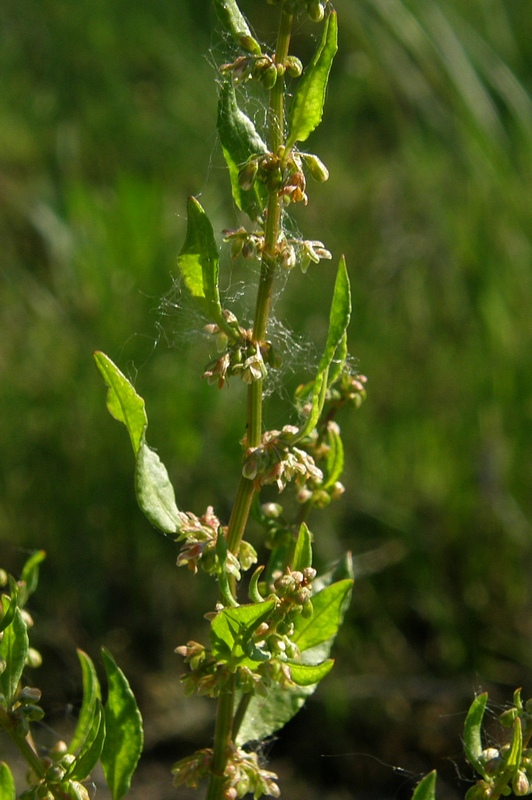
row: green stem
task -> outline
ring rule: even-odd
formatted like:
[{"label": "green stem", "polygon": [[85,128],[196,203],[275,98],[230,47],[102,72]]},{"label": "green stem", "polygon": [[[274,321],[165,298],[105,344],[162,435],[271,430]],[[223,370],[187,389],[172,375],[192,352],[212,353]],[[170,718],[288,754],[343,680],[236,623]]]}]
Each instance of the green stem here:
[{"label": "green stem", "polygon": [[[45,766],[43,762],[31,745],[27,738],[17,733],[14,721],[4,708],[0,708],[0,727],[6,731],[33,772],[40,780],[44,780],[46,772]],[[50,784],[47,787],[56,800],[61,800],[64,796],[57,788]]]},{"label": "green stem", "polygon": [[214,757],[211,772],[211,778],[206,800],[222,800],[225,779],[224,775],[232,739],[232,733],[234,698],[236,676],[233,676],[232,683],[228,691],[220,695],[218,701],[218,709],[215,732]]},{"label": "green stem", "polygon": [[[271,192],[266,213],[265,235],[257,297],[252,340],[259,346],[265,337],[268,325],[278,253],[278,246],[282,213],[282,199],[277,192]],[[235,676],[230,692],[219,696],[214,743],[214,754],[212,772],[206,800],[223,800],[224,776],[232,740]],[[255,489],[252,481],[241,477],[227,533],[228,549],[237,554],[247,523]],[[268,122],[269,126],[271,151],[276,154],[284,142],[285,119],[284,114],[284,76],[280,75],[270,93]],[[247,447],[258,447],[262,440],[263,379],[250,383],[248,391],[247,426]],[[293,18],[284,9],[281,13],[275,56],[276,63],[283,65],[288,54]]]}]

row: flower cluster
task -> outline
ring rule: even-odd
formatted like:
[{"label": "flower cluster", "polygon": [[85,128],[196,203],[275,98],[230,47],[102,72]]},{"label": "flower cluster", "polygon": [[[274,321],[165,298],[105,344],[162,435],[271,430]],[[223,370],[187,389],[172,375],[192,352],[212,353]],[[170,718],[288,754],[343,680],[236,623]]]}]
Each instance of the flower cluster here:
[{"label": "flower cluster", "polygon": [[182,522],[179,534],[178,540],[184,542],[177,560],[177,566],[185,566],[193,572],[197,572],[199,566],[209,574],[218,574],[223,570],[240,581],[241,575],[241,569],[245,571],[251,567],[257,560],[256,550],[246,540],[241,543],[238,559],[233,553],[228,551],[223,566],[217,553],[217,542],[218,536],[225,536],[225,530],[214,513],[213,509],[210,505],[200,518],[191,512],[181,513]]},{"label": "flower cluster", "polygon": [[255,482],[257,489],[266,484],[277,483],[279,491],[283,491],[287,484],[294,479],[300,488],[308,482],[319,485],[323,480],[323,473],[316,465],[313,458],[305,451],[290,444],[290,440],[298,431],[298,427],[287,425],[280,431],[275,430],[266,432],[263,436],[261,446],[248,448],[245,456],[242,473],[244,477]]},{"label": "flower cluster", "polygon": [[[316,263],[323,259],[331,260],[332,254],[325,247],[322,241],[314,240],[302,240],[289,238],[283,235],[278,238],[277,253],[279,265],[283,268],[289,270],[298,264],[302,272],[306,272],[311,262]],[[231,242],[231,254],[234,259],[240,255],[247,259],[260,257],[264,248],[264,236],[262,231],[248,232],[243,226],[237,229],[224,231],[225,242]],[[207,326],[208,330],[217,326]]]},{"label": "flower cluster", "polygon": [[[279,797],[281,792],[276,782],[278,777],[275,773],[261,768],[256,752],[249,753],[231,744],[224,775],[224,800],[237,800],[252,792],[255,800],[263,795]],[[214,754],[212,748],[204,748],[176,763],[173,767],[174,783],[176,787],[183,785],[193,789],[197,788],[201,780],[209,775],[212,765]]]}]

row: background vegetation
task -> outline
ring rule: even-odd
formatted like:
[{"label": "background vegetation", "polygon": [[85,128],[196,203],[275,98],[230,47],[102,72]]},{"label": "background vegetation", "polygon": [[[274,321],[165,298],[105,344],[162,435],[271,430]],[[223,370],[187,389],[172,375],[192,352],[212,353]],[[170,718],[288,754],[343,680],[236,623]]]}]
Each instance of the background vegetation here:
[{"label": "background vegetation", "polygon": [[[349,438],[346,496],[331,513],[312,522],[323,564],[351,548],[358,578],[350,618],[337,649],[338,666],[312,703],[270,750],[290,797],[341,799],[411,792],[406,777],[437,767],[443,772],[442,798],[462,793],[468,776],[460,756],[459,733],[471,696],[481,686],[508,700],[517,684],[531,692],[532,394],[532,193],[532,18],[528,0],[337,0],[342,42],[332,77],[326,119],[310,144],[332,171],[329,183],[314,188],[310,206],[297,219],[304,232],[347,257],[355,296],[350,346],[369,378],[367,404],[343,424]],[[43,548],[49,553],[35,605],[36,635],[46,661],[39,679],[59,720],[67,703],[76,703],[76,644],[95,656],[104,642],[132,678],[147,720],[147,754],[144,778],[154,793],[161,765],[203,741],[212,710],[198,701],[187,711],[175,680],[182,667],[172,649],[194,635],[198,611],[210,607],[200,585],[175,569],[176,546],[149,528],[135,505],[128,442],[105,411],[103,390],[90,355],[100,347],[134,378],[150,412],[150,439],[171,471],[181,504],[199,513],[211,502],[223,519],[236,486],[244,396],[237,385],[221,393],[198,379],[210,354],[174,282],[176,254],[183,240],[185,197],[197,193],[220,229],[236,222],[216,140],[214,66],[228,57],[228,44],[217,35],[209,0],[77,0],[7,0],[0,6],[0,451],[0,555],[3,567],[17,571],[28,549]],[[334,273],[322,264],[306,277],[294,274],[275,312],[296,334],[294,339],[278,324],[277,339],[300,354],[301,374],[283,376],[291,387],[308,376],[308,340],[325,336],[326,294]],[[268,39],[270,6],[249,0],[241,4]],[[241,297],[245,267],[227,264],[227,292]],[[271,396],[268,422],[272,428],[290,393],[282,390]],[[316,30],[301,28],[296,44],[304,58]],[[175,796],[164,772],[160,797]]]}]

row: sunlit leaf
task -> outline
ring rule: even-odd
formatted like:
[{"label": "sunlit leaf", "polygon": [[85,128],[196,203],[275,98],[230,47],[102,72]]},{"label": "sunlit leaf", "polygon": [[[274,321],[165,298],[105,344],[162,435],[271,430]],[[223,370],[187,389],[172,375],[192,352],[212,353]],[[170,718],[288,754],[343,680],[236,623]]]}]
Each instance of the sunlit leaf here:
[{"label": "sunlit leaf", "polygon": [[480,758],[483,750],[482,739],[482,723],[488,699],[488,693],[484,692],[476,697],[470,707],[464,725],[464,735],[463,733],[465,755],[473,767],[484,777],[486,777],[484,766]]},{"label": "sunlit leaf", "polygon": [[46,557],[45,550],[39,550],[32,554],[25,563],[21,575],[21,580],[24,584],[20,591],[19,598],[19,603],[22,608],[25,605],[29,597],[37,588],[39,577],[39,567]]},{"label": "sunlit leaf", "polygon": [[340,434],[335,426],[331,426],[327,432],[327,439],[329,450],[327,457],[327,479],[324,485],[325,489],[332,487],[340,477],[344,468],[344,449],[342,439]]},{"label": "sunlit leaf", "polygon": [[269,617],[275,605],[275,599],[260,603],[242,605],[236,608],[226,608],[219,612],[212,622],[211,629],[211,647],[213,655],[220,660],[229,661],[233,664],[246,665],[252,667],[258,662],[265,660],[264,654],[257,648],[253,646],[251,639],[253,633],[259,625]]},{"label": "sunlit leaf", "polygon": [[99,700],[101,700],[101,691],[99,682],[95,668],[93,663],[89,656],[83,651],[78,649],[78,656],[82,671],[82,680],[83,694],[82,703],[75,730],[69,748],[69,753],[73,754],[77,753],[85,741],[92,726],[95,714],[95,709]]},{"label": "sunlit leaf", "polygon": [[64,777],[76,781],[82,781],[88,778],[91,772],[99,761],[104,745],[106,733],[106,728],[103,708],[100,700],[97,700],[94,709],[93,719],[81,748],[75,759],[69,767]]},{"label": "sunlit leaf", "polygon": [[334,664],[334,659],[328,659],[325,661],[315,665],[309,665],[290,661],[288,662],[290,669],[292,680],[299,686],[312,686],[318,684],[330,671]]},{"label": "sunlit leaf", "polygon": [[101,760],[107,784],[114,800],[118,800],[127,793],[143,747],[143,734],[142,719],[134,695],[124,674],[117,665],[109,652],[103,648],[102,655],[108,682],[108,697],[105,706],[105,715],[106,735]]},{"label": "sunlit leaf", "polygon": [[512,739],[509,750],[505,756],[506,766],[512,770],[516,770],[520,767],[521,763],[523,748],[523,736],[520,716],[517,716],[513,724],[513,728]]},{"label": "sunlit leaf", "polygon": [[182,518],[175,501],[175,495],[166,468],[155,451],[148,447],[145,438],[145,434],[148,423],[144,401],[137,393],[129,381],[106,355],[97,351],[94,355],[96,364],[109,388],[107,402],[110,413],[127,427],[129,433],[136,459],[135,476],[135,487],[139,506],[150,522],[165,533],[172,534],[180,530]]},{"label": "sunlit leaf", "polygon": [[139,450],[148,423],[144,401],[136,392],[133,386],[108,356],[101,352],[96,351],[94,355],[95,362],[108,388],[107,402],[108,410],[115,419],[123,423],[126,427],[130,436],[135,457]]},{"label": "sunlit leaf", "polygon": [[267,146],[258,133],[252,121],[238,106],[235,91],[231,80],[224,80],[221,85],[219,99],[217,125],[224,156],[229,172],[233,197],[234,201],[240,210],[244,211],[251,219],[255,220],[261,216],[267,204],[268,194],[262,182],[256,181],[251,189],[242,189],[239,180],[239,170],[247,162],[250,157],[267,152]]},{"label": "sunlit leaf", "polygon": [[292,569],[295,570],[302,571],[306,568],[312,566],[312,536],[306,524],[302,523],[300,527],[296,544],[294,556],[292,564]]},{"label": "sunlit leaf", "polygon": [[153,450],[143,441],[137,455],[135,474],[135,484],[137,499],[140,508],[151,523],[165,533],[170,534],[178,532],[182,524],[182,516],[175,502],[175,494],[166,469],[157,453]]},{"label": "sunlit leaf", "polygon": [[[18,687],[24,668],[29,647],[27,628],[19,608],[16,608],[11,624],[3,631],[3,635],[0,641],[0,659],[4,659],[6,666],[4,670],[0,675],[0,692],[5,696],[8,707],[11,707],[18,693]],[[9,598],[2,597],[4,614],[10,606]]]},{"label": "sunlit leaf", "polygon": [[412,800],[435,800],[435,795],[437,772],[434,770],[427,774],[417,785],[412,796]]},{"label": "sunlit leaf", "polygon": [[293,442],[298,441],[311,433],[318,421],[325,401],[326,391],[328,387],[328,376],[329,368],[335,356],[345,337],[345,333],[350,321],[351,309],[351,295],[349,279],[345,260],[343,256],[339,263],[330,312],[328,333],[324,351],[320,360],[314,384],[311,402],[311,411],[303,427],[294,437]]},{"label": "sunlit leaf", "polygon": [[326,19],[318,47],[311,61],[307,67],[296,90],[292,106],[290,120],[290,128],[286,147],[291,148],[298,141],[305,141],[321,122],[327,86],[331,65],[338,48],[337,41],[338,33],[336,12],[331,11]]},{"label": "sunlit leaf", "polygon": [[2,605],[4,607],[0,609],[2,615],[0,618],[0,632],[6,629],[13,621],[18,604],[18,587],[16,581],[10,576],[9,580],[11,593],[10,597],[4,596],[2,599]]},{"label": "sunlit leaf", "polygon": [[297,617],[294,624],[295,628],[292,639],[301,651],[307,650],[330,640],[335,637],[341,624],[347,600],[349,599],[353,584],[352,580],[346,579],[332,584],[316,594],[312,596],[313,613],[310,618],[305,618],[301,615]]},{"label": "sunlit leaf", "polygon": [[197,199],[191,196],[187,203],[187,231],[185,241],[177,259],[178,267],[189,292],[202,306],[206,314],[217,322],[222,316],[218,286],[218,276],[219,254],[212,226],[206,213]]},{"label": "sunlit leaf", "polygon": [[8,766],[5,762],[0,762],[0,800],[15,800],[16,796],[16,790],[14,778]]},{"label": "sunlit leaf", "polygon": [[224,27],[233,37],[237,43],[249,52],[257,54],[261,53],[261,48],[259,44],[252,35],[248,25],[237,4],[236,0],[214,0],[214,4],[217,15]]}]

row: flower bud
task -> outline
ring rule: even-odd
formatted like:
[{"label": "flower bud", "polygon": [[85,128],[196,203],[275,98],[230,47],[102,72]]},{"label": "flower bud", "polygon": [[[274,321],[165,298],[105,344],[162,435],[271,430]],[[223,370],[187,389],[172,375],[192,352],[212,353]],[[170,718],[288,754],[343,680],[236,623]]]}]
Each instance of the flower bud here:
[{"label": "flower bud", "polygon": [[257,161],[254,159],[245,163],[243,167],[240,170],[238,176],[239,186],[245,191],[250,190],[253,186],[256,179],[258,168]]},{"label": "flower bud", "polygon": [[315,22],[321,22],[324,17],[324,6],[320,0],[310,0],[307,6],[307,12],[311,20]]},{"label": "flower bud", "polygon": [[276,82],[277,81],[278,73],[277,67],[272,63],[268,68],[263,71],[260,78],[260,82],[264,89],[268,90],[272,89]]},{"label": "flower bud", "polygon": [[287,74],[291,77],[299,77],[302,73],[303,67],[302,63],[298,57],[294,56],[288,56],[285,62],[285,67]]},{"label": "flower bud", "polygon": [[305,161],[311,176],[318,182],[324,182],[328,180],[329,176],[329,171],[323,162],[316,155],[310,154],[305,154]]},{"label": "flower bud", "polygon": [[512,787],[513,791],[516,796],[523,796],[529,794],[531,790],[530,782],[526,774],[523,770],[518,770],[514,775],[512,779]]}]

